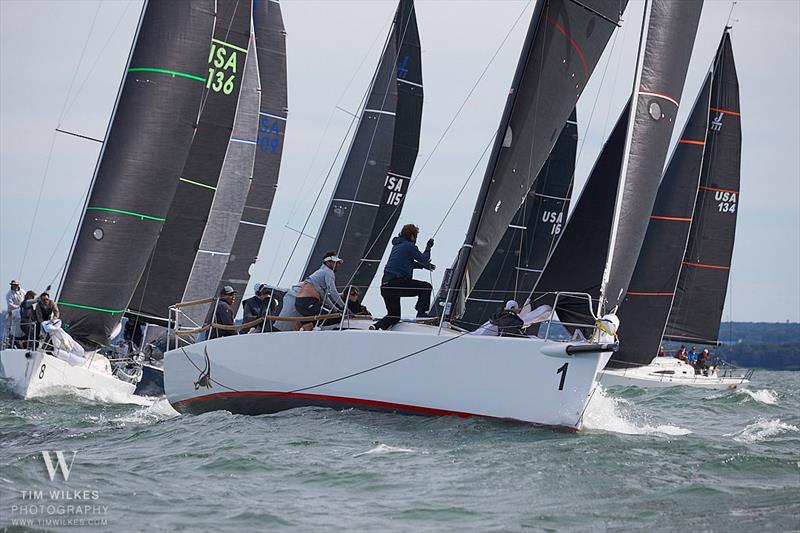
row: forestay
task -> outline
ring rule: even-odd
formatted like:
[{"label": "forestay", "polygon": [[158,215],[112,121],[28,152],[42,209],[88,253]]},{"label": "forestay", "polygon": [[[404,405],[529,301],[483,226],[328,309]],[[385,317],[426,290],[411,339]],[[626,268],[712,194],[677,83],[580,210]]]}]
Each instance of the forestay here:
[{"label": "forestay", "polygon": [[167,2],[148,2],[145,6],[127,68],[98,163],[84,213],[75,238],[58,300],[64,322],[73,337],[85,346],[93,348],[105,343],[119,324],[145,268],[165,219],[192,142],[207,76],[207,61],[214,23],[214,2],[210,0],[178,0]]}]

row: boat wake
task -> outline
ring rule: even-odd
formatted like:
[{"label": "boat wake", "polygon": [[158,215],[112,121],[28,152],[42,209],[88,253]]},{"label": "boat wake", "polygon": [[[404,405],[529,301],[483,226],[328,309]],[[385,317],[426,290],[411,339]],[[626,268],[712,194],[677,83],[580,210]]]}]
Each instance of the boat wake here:
[{"label": "boat wake", "polygon": [[151,404],[138,409],[133,412],[117,418],[113,421],[123,424],[149,424],[169,419],[179,416],[181,414],[174,410],[166,398],[160,398],[153,401]]},{"label": "boat wake", "polygon": [[624,399],[610,396],[602,386],[599,385],[590,401],[584,414],[583,423],[585,429],[599,430],[630,435],[662,435],[677,436],[691,434],[690,430],[669,424],[653,425],[636,421],[632,415],[625,407],[630,403]]},{"label": "boat wake", "polygon": [[771,419],[759,418],[757,421],[747,426],[738,433],[727,434],[724,436],[733,436],[733,440],[742,443],[750,444],[766,440],[788,432],[800,432],[800,428],[796,426],[782,422],[780,419]]},{"label": "boat wake", "polygon": [[365,452],[358,453],[353,455],[353,457],[359,457],[367,455],[383,455],[393,453],[412,453],[415,451],[411,449],[390,446],[382,443],[375,447]]},{"label": "boat wake", "polygon": [[[762,403],[769,405],[776,405],[778,402],[778,396],[773,390],[765,389],[755,391],[745,388],[743,389],[737,389],[742,393],[756,401]],[[747,401],[746,397],[743,401]]]},{"label": "boat wake", "polygon": [[93,389],[81,389],[70,386],[60,386],[49,388],[41,393],[40,397],[69,396],[74,397],[89,403],[118,404],[128,404],[144,406],[150,406],[157,400],[156,398],[139,396],[131,393],[121,393],[117,391],[113,391]]}]

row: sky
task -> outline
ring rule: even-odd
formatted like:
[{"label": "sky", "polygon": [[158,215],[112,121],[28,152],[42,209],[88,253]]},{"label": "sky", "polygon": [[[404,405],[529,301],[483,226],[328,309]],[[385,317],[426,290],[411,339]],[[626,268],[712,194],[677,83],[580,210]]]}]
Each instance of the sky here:
[{"label": "sky", "polygon": [[[0,0],[0,281],[19,278],[23,287],[41,291],[48,284],[58,282],[99,153],[99,143],[54,132],[57,128],[96,138],[104,137],[141,8],[141,0]],[[793,0],[741,0],[734,7],[732,40],[740,84],[743,138],[741,190],[736,240],[724,321],[800,321],[800,33],[800,2]],[[419,156],[399,224],[413,222],[421,227],[421,243],[438,229],[432,261],[440,267],[432,274],[416,274],[437,286],[463,240],[486,163],[481,157],[498,124],[533,6],[529,0],[416,0],[421,42],[425,99]],[[343,160],[334,158],[375,69],[397,3],[390,0],[281,0],[288,48],[289,115],[278,191],[252,281],[290,286],[302,273],[313,239],[302,236],[292,257],[299,227],[315,235]],[[579,192],[603,143],[631,91],[643,2],[631,0],[620,28],[610,42],[578,106],[579,144],[575,190]],[[702,82],[731,11],[731,1],[705,1],[674,138],[678,135]],[[378,290],[371,290],[364,303],[378,316],[385,311]],[[324,189],[316,209],[311,209],[320,187]],[[412,313],[413,301],[404,301],[404,313]],[[450,216],[443,217],[455,200]]]}]

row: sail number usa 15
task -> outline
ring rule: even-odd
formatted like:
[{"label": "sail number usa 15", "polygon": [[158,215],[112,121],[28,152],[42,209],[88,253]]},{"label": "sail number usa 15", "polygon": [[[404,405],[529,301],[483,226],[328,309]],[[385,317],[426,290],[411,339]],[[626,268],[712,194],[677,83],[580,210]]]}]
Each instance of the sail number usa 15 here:
[{"label": "sail number usa 15", "polygon": [[209,66],[206,87],[210,90],[216,92],[221,92],[226,95],[230,95],[234,90],[237,77],[238,67],[238,52],[225,43],[214,41],[211,46],[208,61]]}]

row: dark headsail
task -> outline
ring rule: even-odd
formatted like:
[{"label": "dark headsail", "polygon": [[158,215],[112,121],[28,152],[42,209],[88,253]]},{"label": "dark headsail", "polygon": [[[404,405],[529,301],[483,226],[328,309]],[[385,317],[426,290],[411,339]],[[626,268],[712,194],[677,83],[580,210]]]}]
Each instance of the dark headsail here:
[{"label": "dark headsail", "polygon": [[708,114],[712,79],[709,73],[672,156],[660,185],[643,244],[630,284],[618,314],[620,321],[620,348],[612,357],[611,366],[646,365],[657,355],[672,303],[689,232],[701,172],[708,120]]},{"label": "dark headsail", "polygon": [[482,324],[508,300],[513,299],[522,303],[531,293],[560,234],[568,213],[574,177],[578,136],[575,110],[565,125],[553,150],[511,223],[467,300],[465,312],[457,324],[467,329],[473,329]]},{"label": "dark headsail", "polygon": [[423,96],[420,46],[413,0],[400,0],[393,25],[374,78],[351,146],[307,264],[304,277],[318,268],[327,250],[337,250],[344,261],[338,275],[339,279],[360,287],[363,294],[371,283],[400,214],[418,152]]},{"label": "dark headsail", "polygon": [[274,0],[253,0],[253,20],[260,85],[262,89],[256,151],[252,179],[244,208],[223,276],[221,285],[232,285],[242,296],[249,281],[252,267],[256,262],[277,187],[288,113],[287,98],[286,35],[283,23],[280,3]]},{"label": "dark headsail", "polygon": [[86,208],[77,233],[59,296],[62,318],[71,335],[88,347],[105,343],[118,324],[129,303],[162,227],[192,142],[207,76],[208,48],[212,37],[214,21],[214,2],[210,0],[177,0],[173,1],[151,1],[146,3],[122,86],[94,177]]},{"label": "dark headsail", "polygon": [[[589,187],[598,187],[590,180],[535,290],[540,303],[552,303],[552,296],[542,295],[551,291],[586,292],[601,299],[600,310],[614,310],[628,285],[639,253],[652,209],[666,157],[703,2],[676,2],[669,0],[653,0],[648,6],[643,28],[643,41],[638,63],[633,98],[619,180],[607,190],[608,184],[590,191]],[[566,302],[556,310],[562,321],[586,324],[594,322],[591,311],[585,303],[567,306]],[[596,224],[612,216],[610,226]],[[588,240],[591,251],[578,243]],[[621,128],[618,122],[613,138]]]},{"label": "dark headsail", "polygon": [[687,247],[665,337],[669,340],[712,344],[717,342],[727,287],[734,243],[740,184],[741,148],[741,130],[738,81],[730,39],[726,31],[717,54],[714,83],[712,88],[708,135],[706,141],[702,173]]},{"label": "dark headsail", "polygon": [[[553,304],[554,298],[552,293],[559,291],[589,293],[595,302],[599,301],[600,287],[613,219],[613,207],[619,183],[630,113],[630,101],[623,111],[597,159],[566,226],[536,285],[532,297],[533,305]],[[582,324],[589,323],[587,304],[585,299],[559,299],[558,316],[562,322]]]},{"label": "dark headsail", "polygon": [[463,298],[468,296],[487,265],[542,168],[619,21],[628,0],[545,0],[536,4],[509,94],[464,245],[460,251],[453,274],[455,296],[453,316],[460,316],[463,311]]},{"label": "dark headsail", "polygon": [[250,31],[250,0],[216,0],[217,16],[208,58],[206,91],[200,117],[189,154],[181,173],[178,185],[155,249],[131,302],[129,312],[166,320],[169,306],[181,301],[206,225],[231,134],[244,70]]}]

